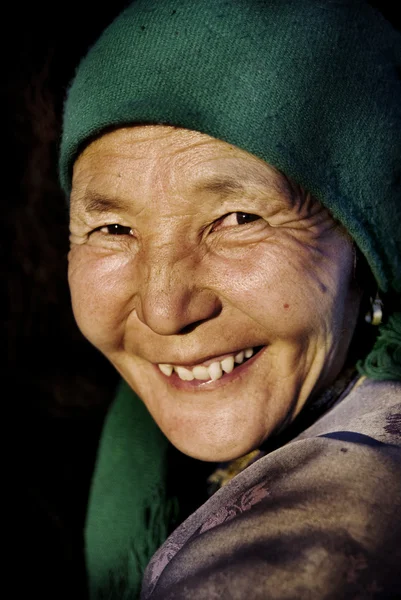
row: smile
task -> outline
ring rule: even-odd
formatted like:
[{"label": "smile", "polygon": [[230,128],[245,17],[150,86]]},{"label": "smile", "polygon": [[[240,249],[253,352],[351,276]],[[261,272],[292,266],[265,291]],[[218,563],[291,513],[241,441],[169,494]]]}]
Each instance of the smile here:
[{"label": "smile", "polygon": [[260,350],[260,346],[253,348],[247,348],[239,352],[226,356],[223,360],[211,362],[208,366],[200,364],[190,368],[178,365],[166,364],[159,364],[157,365],[161,372],[169,378],[173,372],[183,381],[191,381],[195,380],[208,381],[216,381],[221,378],[225,374],[229,374],[238,366],[250,359],[254,354]]}]

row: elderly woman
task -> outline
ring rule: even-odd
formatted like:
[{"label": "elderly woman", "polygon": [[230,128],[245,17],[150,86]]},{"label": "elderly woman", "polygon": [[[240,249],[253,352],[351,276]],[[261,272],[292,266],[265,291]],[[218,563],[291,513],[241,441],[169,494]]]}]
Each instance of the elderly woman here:
[{"label": "elderly woman", "polygon": [[[88,510],[85,545],[92,598],[137,598],[144,569],[141,599],[244,599],[400,598],[401,507],[400,409],[401,393],[401,130],[400,35],[365,2],[356,0],[136,0],[113,22],[80,64],[66,101],[60,160],[61,182],[70,199],[71,239],[69,278],[75,317],[85,337],[109,359],[124,379],[104,425]],[[182,453],[210,466],[209,499],[197,496],[197,510],[184,521],[179,499],[169,486],[169,442]],[[185,469],[177,477],[193,486]]]}]

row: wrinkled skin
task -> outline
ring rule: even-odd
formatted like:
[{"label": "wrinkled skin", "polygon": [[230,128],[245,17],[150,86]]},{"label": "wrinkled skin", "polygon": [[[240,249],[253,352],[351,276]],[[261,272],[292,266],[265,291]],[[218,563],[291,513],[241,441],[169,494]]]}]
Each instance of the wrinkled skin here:
[{"label": "wrinkled skin", "polygon": [[[353,277],[353,248],[349,236],[317,200],[290,185],[283,175],[255,156],[206,135],[165,126],[139,126],[115,130],[92,142],[78,158],[74,166],[71,202],[71,249],[69,257],[69,279],[75,317],[84,335],[105,355],[139,395],[166,436],[183,452],[206,461],[228,460],[246,454],[295,418],[309,397],[333,382],[342,368],[356,323],[361,296]],[[189,367],[221,358],[249,347],[262,349],[249,360],[216,381],[183,381],[175,374],[168,377],[157,368],[159,363]]]}]

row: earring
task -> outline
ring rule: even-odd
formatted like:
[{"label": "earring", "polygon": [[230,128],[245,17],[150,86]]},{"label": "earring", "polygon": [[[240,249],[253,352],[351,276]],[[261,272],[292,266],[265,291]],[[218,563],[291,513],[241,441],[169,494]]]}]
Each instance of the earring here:
[{"label": "earring", "polygon": [[366,313],[365,317],[365,321],[370,324],[374,326],[378,326],[382,323],[383,315],[383,303],[378,294],[377,293],[375,298],[370,298],[371,305],[370,310]]}]

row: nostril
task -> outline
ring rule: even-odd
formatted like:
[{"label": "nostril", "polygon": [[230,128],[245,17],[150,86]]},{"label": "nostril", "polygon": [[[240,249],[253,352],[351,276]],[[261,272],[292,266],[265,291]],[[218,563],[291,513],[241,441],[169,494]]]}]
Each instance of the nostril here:
[{"label": "nostril", "polygon": [[203,323],[207,321],[210,321],[220,315],[222,308],[221,304],[217,301],[211,311],[209,306],[210,314],[206,318],[197,320],[189,323],[186,325],[179,331],[178,335],[184,335],[189,333],[193,331]]},{"label": "nostril", "polygon": [[192,332],[197,326],[203,322],[204,321],[200,321],[193,323],[184,327],[180,330],[179,335],[184,335]]},{"label": "nostril", "polygon": [[184,335],[190,333],[203,323],[207,321],[209,321],[215,318],[220,314],[220,310],[214,314],[210,317],[206,319],[199,320],[193,323],[189,324],[185,326],[179,331],[178,335]]}]

